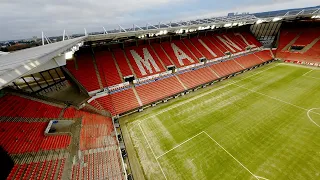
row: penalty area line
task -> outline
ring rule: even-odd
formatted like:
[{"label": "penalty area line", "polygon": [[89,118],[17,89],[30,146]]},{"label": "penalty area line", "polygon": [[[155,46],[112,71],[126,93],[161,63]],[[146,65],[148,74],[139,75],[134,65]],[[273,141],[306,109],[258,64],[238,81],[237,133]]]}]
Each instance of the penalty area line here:
[{"label": "penalty area line", "polygon": [[154,152],[153,149],[152,150],[150,143],[149,145],[149,141],[148,141],[146,136],[140,124],[140,122],[138,125],[147,143],[149,147],[149,148],[151,151],[160,169],[165,179],[167,180],[167,178],[158,160],[156,157]]},{"label": "penalty area line", "polygon": [[262,178],[258,176],[257,176],[254,174],[245,166],[230,153],[222,146],[214,139],[207,133],[208,132],[202,131],[213,141],[222,149],[230,156],[239,164],[246,170],[254,177],[259,180],[259,178]]},{"label": "penalty area line", "polygon": [[167,151],[161,155],[155,158],[158,159],[170,152],[184,144],[196,137],[203,133],[203,131],[199,133],[188,139],[181,143],[177,145],[171,149]]}]

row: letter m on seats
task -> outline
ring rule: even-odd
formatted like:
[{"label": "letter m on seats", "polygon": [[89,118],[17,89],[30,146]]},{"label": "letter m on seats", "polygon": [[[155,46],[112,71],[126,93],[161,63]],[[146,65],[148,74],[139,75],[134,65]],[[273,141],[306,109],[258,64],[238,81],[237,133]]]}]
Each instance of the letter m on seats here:
[{"label": "letter m on seats", "polygon": [[153,73],[153,69],[155,69],[156,72],[159,72],[160,70],[158,66],[153,58],[147,48],[143,48],[143,57],[142,57],[134,50],[130,50],[131,53],[142,75],[147,75],[146,69],[151,75]]}]

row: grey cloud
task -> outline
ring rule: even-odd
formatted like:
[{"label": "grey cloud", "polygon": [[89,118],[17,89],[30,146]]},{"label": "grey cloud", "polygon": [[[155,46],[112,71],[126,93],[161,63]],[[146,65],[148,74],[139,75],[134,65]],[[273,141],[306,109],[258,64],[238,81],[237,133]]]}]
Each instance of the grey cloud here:
[{"label": "grey cloud", "polygon": [[159,0],[155,1],[145,0],[82,0],[75,1],[67,0],[26,0],[0,0],[0,40],[9,39],[13,39],[30,37],[34,35],[40,35],[42,30],[49,35],[53,35],[62,34],[63,29],[65,29],[71,33],[83,32],[83,28],[88,28],[88,31],[100,30],[102,25],[109,27],[116,27],[116,24],[120,24],[127,23],[139,20],[138,17],[134,17],[130,15],[132,13],[168,5],[168,4],[181,2],[189,0]]}]

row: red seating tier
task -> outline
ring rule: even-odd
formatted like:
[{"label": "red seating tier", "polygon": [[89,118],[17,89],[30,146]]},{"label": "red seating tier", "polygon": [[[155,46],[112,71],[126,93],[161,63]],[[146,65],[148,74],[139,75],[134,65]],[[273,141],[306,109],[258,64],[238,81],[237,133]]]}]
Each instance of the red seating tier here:
[{"label": "red seating tier", "polygon": [[7,95],[3,97],[2,96],[0,103],[0,116],[11,117],[16,117],[37,118],[57,118],[62,110],[62,108],[57,107],[39,102],[30,100],[28,99],[17,96],[11,95]]},{"label": "red seating tier", "polygon": [[191,43],[189,39],[183,39],[184,44],[188,47],[188,49],[197,57],[195,58],[199,58],[198,59],[203,57],[204,56],[200,53],[199,49],[196,48],[198,47],[196,47]]},{"label": "red seating tier", "polygon": [[176,65],[174,64],[173,64],[167,55],[162,48],[160,44],[154,43],[156,44],[152,44],[152,46],[156,54],[158,54],[159,57],[164,64],[166,66]]},{"label": "red seating tier", "polygon": [[122,83],[119,73],[117,69],[111,52],[107,51],[97,51],[99,52],[95,52],[95,56],[97,65],[98,67],[100,76],[102,80],[105,80],[101,83],[103,83],[104,87],[112,86],[113,85]]},{"label": "red seating tier", "polygon": [[[165,42],[161,44],[161,45],[173,62],[175,63],[176,67],[181,67],[186,66],[199,62],[195,56],[191,53],[181,41],[174,41],[172,42]],[[184,57],[181,61],[183,62],[179,62],[178,58],[175,53],[172,46],[174,46],[174,45],[185,53],[190,58],[189,60],[185,58]]]},{"label": "red seating tier", "polygon": [[130,76],[128,75],[133,75],[133,73],[130,68],[128,63],[127,62],[126,57],[123,50],[119,49],[118,49],[113,52],[114,54],[114,58],[115,56],[116,62],[117,62],[123,77]]},{"label": "red seating tier", "polygon": [[96,72],[94,66],[92,56],[90,53],[82,53],[84,54],[79,54],[76,58],[77,63],[78,67],[78,71],[75,66],[75,62],[73,60],[67,61],[67,65],[66,66],[68,69],[76,78],[86,89],[88,92],[92,91],[100,89],[100,88]]},{"label": "red seating tier", "polygon": [[208,68],[210,67],[205,67],[207,68],[203,68],[187,72],[187,73],[180,74],[178,75],[181,80],[187,87],[188,88],[193,88],[200,85],[207,83],[214,80],[218,79],[218,77]]},{"label": "red seating tier", "polygon": [[25,122],[0,122],[0,143],[8,153],[12,154],[32,152],[37,152],[41,150],[62,149],[66,148],[70,143],[71,139],[70,136],[65,135],[55,136],[44,136],[44,131],[48,123],[44,122],[31,122],[33,123]]},{"label": "red seating tier", "polygon": [[176,94],[185,90],[184,89],[183,87],[177,79],[175,76],[168,78],[160,80],[147,84],[136,87],[137,92],[139,95],[143,104],[146,105],[169,96]]},{"label": "red seating tier", "polygon": [[216,73],[218,73],[219,76],[222,77],[232,74],[236,72],[238,72],[245,69],[242,68],[242,67],[233,60],[230,60],[226,61],[210,66]]},{"label": "red seating tier", "polygon": [[246,68],[250,68],[259,64],[263,63],[265,61],[263,61],[259,58],[253,54],[248,54],[250,55],[243,56],[236,58],[236,61],[242,65],[242,66]]},{"label": "red seating tier", "polygon": [[[151,75],[160,73],[165,71],[165,70],[160,61],[150,46],[144,45],[142,45],[138,47],[134,47],[126,48],[125,52],[138,78]],[[131,51],[135,51],[143,60],[141,62],[142,67],[144,70],[145,71],[144,74],[142,74],[134,57]],[[144,55],[150,54],[155,63],[155,65],[159,68],[155,69],[157,68],[147,59],[144,58],[147,56]],[[142,63],[145,61],[146,61],[148,60],[148,64],[149,64],[151,68],[149,72],[148,68]],[[143,54],[146,53],[148,53],[147,54]]]}]

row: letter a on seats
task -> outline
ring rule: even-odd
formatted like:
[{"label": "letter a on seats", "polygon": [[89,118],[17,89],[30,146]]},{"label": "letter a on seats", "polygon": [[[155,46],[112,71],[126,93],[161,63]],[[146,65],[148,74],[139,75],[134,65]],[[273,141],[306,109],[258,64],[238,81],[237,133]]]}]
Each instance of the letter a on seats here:
[{"label": "letter a on seats", "polygon": [[238,49],[240,52],[242,49],[240,47],[230,40],[227,36],[223,35],[225,37],[223,38],[219,36],[217,36],[218,39],[233,52],[237,52],[236,51],[234,48]]},{"label": "letter a on seats", "polygon": [[171,46],[178,60],[180,65],[183,66],[184,66],[183,60],[186,59],[190,61],[192,63],[194,63],[194,60],[191,58],[184,52],[178,47],[173,43],[171,43]]},{"label": "letter a on seats", "polygon": [[252,44],[250,45],[247,40],[243,37],[243,35],[239,33],[235,33],[235,36],[240,36],[244,43],[248,46],[252,47],[256,47],[256,45]]},{"label": "letter a on seats", "polygon": [[131,53],[142,75],[147,75],[147,73],[145,69],[146,68],[151,75],[153,72],[153,67],[157,73],[158,72],[160,71],[160,70],[158,66],[153,58],[147,48],[143,48],[143,58],[134,50],[130,50]]}]

